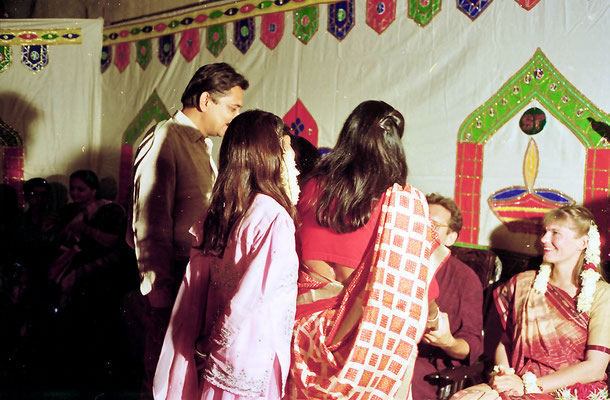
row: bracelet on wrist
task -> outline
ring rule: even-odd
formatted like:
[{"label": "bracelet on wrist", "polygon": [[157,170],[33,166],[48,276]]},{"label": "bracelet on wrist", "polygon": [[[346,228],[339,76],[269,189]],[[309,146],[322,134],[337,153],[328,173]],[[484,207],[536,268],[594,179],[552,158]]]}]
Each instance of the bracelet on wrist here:
[{"label": "bracelet on wrist", "polygon": [[[491,377],[498,375],[500,372],[501,365],[494,365],[493,369],[490,374],[490,378]],[[505,368],[504,372],[506,373],[504,374],[514,374],[515,372],[514,368]]]},{"label": "bracelet on wrist", "polygon": [[436,316],[432,319],[428,319],[427,322],[434,322],[439,319],[440,310],[437,309],[437,311]]},{"label": "bracelet on wrist", "polygon": [[538,384],[536,375],[531,372],[526,372],[521,377],[523,382],[524,388],[524,393],[527,394],[538,393],[542,393],[542,389]]}]

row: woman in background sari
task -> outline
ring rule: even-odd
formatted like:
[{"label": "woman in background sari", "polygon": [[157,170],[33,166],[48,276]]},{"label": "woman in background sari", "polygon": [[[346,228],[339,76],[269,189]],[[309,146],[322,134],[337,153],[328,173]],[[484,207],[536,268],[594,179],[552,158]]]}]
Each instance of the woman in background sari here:
[{"label": "woman in background sari", "polygon": [[544,251],[542,264],[539,271],[527,271],[516,275],[494,292],[495,301],[504,329],[503,335],[496,351],[496,364],[489,385],[483,384],[458,392],[452,399],[590,399],[608,399],[605,371],[610,359],[610,286],[602,280],[597,270],[600,266],[600,238],[592,215],[586,208],[579,206],[566,206],[550,211],[543,219],[544,232],[540,240]]},{"label": "woman in background sari", "polygon": [[404,120],[401,113],[382,101],[368,101],[359,105],[346,120],[333,151],[320,160],[305,183],[298,210],[302,224],[296,234],[300,257],[299,292],[292,349],[293,357],[289,382],[289,399],[358,399],[373,396],[393,399],[403,379],[411,375],[418,342],[423,333],[428,312],[428,286],[438,266],[448,254],[448,250],[441,246],[429,220],[427,203],[423,194],[406,183],[407,167],[401,141],[404,130]]}]

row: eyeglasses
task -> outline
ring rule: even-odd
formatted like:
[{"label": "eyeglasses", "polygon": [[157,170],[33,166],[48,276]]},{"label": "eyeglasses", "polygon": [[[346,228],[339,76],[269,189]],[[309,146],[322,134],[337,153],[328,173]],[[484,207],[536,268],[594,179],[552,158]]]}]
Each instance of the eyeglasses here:
[{"label": "eyeglasses", "polygon": [[447,224],[443,224],[437,221],[431,220],[433,221],[431,221],[434,226],[438,229],[442,227],[449,227],[449,225]]}]

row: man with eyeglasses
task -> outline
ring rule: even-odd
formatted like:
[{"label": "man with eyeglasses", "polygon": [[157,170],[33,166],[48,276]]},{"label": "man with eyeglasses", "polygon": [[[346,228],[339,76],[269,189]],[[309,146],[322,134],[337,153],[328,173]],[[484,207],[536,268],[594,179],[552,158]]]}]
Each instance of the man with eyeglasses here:
[{"label": "man with eyeglasses", "polygon": [[[437,386],[423,379],[427,375],[455,365],[467,365],[477,360],[483,349],[482,327],[482,305],[483,299],[482,284],[474,271],[452,255],[439,269],[435,277],[438,283],[440,293],[436,301],[439,307],[437,328],[426,331],[419,346],[419,354],[415,364],[412,384],[413,400],[436,399]],[[438,231],[440,242],[449,248],[457,241],[462,225],[462,217],[458,205],[451,199],[434,193],[427,196],[432,223]]]}]

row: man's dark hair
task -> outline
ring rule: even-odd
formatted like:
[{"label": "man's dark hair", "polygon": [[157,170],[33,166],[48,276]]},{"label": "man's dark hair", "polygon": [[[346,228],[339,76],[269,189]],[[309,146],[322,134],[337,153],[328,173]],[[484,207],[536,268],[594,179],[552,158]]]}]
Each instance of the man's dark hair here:
[{"label": "man's dark hair", "polygon": [[463,223],[463,219],[459,208],[453,199],[446,197],[436,193],[426,195],[426,199],[429,205],[437,204],[445,208],[450,212],[451,216],[448,226],[450,230],[459,234],[461,230]]},{"label": "man's dark hair", "polygon": [[249,87],[249,83],[245,77],[235,71],[235,69],[226,63],[206,64],[198,69],[191,79],[183,93],[181,100],[183,107],[198,107],[201,94],[207,92],[216,100],[214,96],[228,91],[234,87],[238,86],[245,91]]}]

